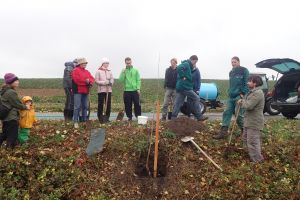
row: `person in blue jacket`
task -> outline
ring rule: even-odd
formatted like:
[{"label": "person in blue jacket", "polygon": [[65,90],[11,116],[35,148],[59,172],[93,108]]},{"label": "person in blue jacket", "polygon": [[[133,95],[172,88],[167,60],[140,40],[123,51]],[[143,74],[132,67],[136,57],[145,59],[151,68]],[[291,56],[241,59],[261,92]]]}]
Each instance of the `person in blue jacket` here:
[{"label": "person in blue jacket", "polygon": [[198,96],[200,92],[201,82],[201,76],[199,68],[195,66],[192,70],[192,74],[193,86],[193,90]]}]

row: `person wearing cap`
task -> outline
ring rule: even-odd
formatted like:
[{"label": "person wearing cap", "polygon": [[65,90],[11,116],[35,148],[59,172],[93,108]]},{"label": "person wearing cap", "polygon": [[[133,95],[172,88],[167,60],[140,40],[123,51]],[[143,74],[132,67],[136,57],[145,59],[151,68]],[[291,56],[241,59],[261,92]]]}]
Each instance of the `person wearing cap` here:
[{"label": "person wearing cap", "polygon": [[164,121],[167,119],[168,107],[174,103],[175,102],[176,92],[177,71],[177,60],[176,58],[172,58],[170,62],[171,64],[171,66],[166,69],[165,74],[164,84],[165,92],[164,101],[162,111],[162,120]]},{"label": "person wearing cap", "polygon": [[105,122],[103,115],[103,110],[104,102],[106,105],[105,116],[109,119],[111,111],[111,102],[112,86],[114,82],[113,74],[109,68],[109,59],[107,58],[102,58],[101,66],[99,68],[96,72],[95,77],[95,83],[97,84],[98,100],[98,107],[97,114],[98,118],[101,123]]},{"label": "person wearing cap", "polygon": [[77,63],[76,64],[77,60],[76,58],[73,62],[67,62],[64,64],[65,66],[63,77],[63,86],[65,93],[66,98],[64,110],[64,116],[65,120],[72,120],[73,116],[74,102],[74,97],[72,89],[72,79],[71,74]]},{"label": "person wearing cap", "polygon": [[124,90],[123,97],[125,108],[126,115],[129,121],[133,120],[132,119],[132,104],[134,104],[134,113],[136,118],[141,115],[140,94],[141,82],[140,75],[138,70],[132,66],[132,62],[131,58],[127,57],[125,60],[126,67],[122,71],[120,75],[119,79],[124,85]]},{"label": "person wearing cap", "polygon": [[88,70],[86,70],[87,63],[88,63],[86,59],[84,58],[78,58],[76,67],[72,72],[72,90],[74,94],[74,112],[73,114],[74,128],[79,128],[78,121],[79,123],[79,115],[81,110],[82,112],[82,120],[83,122],[87,121],[88,96],[90,88],[93,84],[95,80],[94,79],[94,78]]},{"label": "person wearing cap", "polygon": [[186,97],[189,99],[191,107],[194,112],[194,114],[195,118],[199,121],[203,121],[207,119],[208,117],[203,116],[201,112],[201,109],[199,101],[200,101],[200,97],[193,91],[193,89],[192,70],[196,64],[198,60],[198,58],[196,55],[192,55],[189,60],[182,61],[182,62],[177,68],[177,72],[176,93],[176,97],[174,106],[172,114],[172,119],[176,119],[180,110],[180,109],[183,104]]},{"label": "person wearing cap", "polygon": [[28,141],[30,132],[30,130],[33,126],[33,124],[37,122],[37,121],[33,104],[33,101],[31,97],[29,96],[24,96],[21,101],[24,105],[28,105],[29,109],[20,111],[20,116],[19,125],[20,127],[18,135],[18,141],[22,144]]},{"label": "person wearing cap", "polygon": [[0,147],[5,140],[6,142],[6,147],[8,148],[12,148],[12,149],[16,146],[17,142],[18,134],[19,122],[19,117],[20,115],[19,110],[25,110],[31,108],[27,105],[24,105],[20,100],[16,91],[16,89],[19,85],[19,80],[17,76],[15,74],[11,73],[7,73],[4,77],[5,84],[2,87],[1,92],[0,90],[1,97],[1,101],[2,105],[6,107],[8,109],[8,113],[7,114],[2,121],[2,132],[0,135]]}]

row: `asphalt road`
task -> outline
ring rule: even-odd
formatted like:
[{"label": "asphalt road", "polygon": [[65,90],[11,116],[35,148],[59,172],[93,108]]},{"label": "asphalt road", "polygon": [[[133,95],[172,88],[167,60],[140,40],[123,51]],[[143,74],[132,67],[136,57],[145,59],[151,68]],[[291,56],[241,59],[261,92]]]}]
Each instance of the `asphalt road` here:
[{"label": "asphalt road", "polygon": [[[57,112],[55,113],[36,113],[37,118],[40,120],[60,120],[64,119],[63,117],[63,113],[59,113]],[[215,120],[221,120],[222,118],[222,113],[212,113],[208,112],[204,114],[210,118],[208,119],[212,121]],[[276,119],[285,118],[280,114],[281,115],[272,116],[265,114],[265,119]],[[111,113],[110,121],[111,120],[115,120],[117,116],[118,113]],[[147,116],[150,118],[154,117],[153,116],[153,113],[142,113],[143,116]],[[97,117],[96,113],[91,113],[90,119],[97,119]],[[300,114],[298,114],[297,119],[300,119]],[[126,121],[126,114],[124,118]]]}]

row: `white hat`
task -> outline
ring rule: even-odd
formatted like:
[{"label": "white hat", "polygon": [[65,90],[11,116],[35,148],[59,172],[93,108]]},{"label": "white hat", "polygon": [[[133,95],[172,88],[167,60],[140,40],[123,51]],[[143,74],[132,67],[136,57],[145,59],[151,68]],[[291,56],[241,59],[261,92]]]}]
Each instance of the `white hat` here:
[{"label": "white hat", "polygon": [[86,59],[84,58],[77,58],[77,65],[83,64],[87,64],[88,63]]},{"label": "white hat", "polygon": [[101,64],[102,65],[105,63],[109,63],[109,59],[105,57],[103,59],[102,57]]}]

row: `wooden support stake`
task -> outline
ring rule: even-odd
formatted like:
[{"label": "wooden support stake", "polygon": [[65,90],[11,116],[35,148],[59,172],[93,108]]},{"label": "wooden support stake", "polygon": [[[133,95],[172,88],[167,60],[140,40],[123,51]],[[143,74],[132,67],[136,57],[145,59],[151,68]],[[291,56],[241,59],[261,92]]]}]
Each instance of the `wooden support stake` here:
[{"label": "wooden support stake", "polygon": [[153,174],[155,178],[157,177],[157,173],[158,159],[158,151],[159,135],[159,130],[160,114],[160,105],[159,100],[157,100],[156,107],[156,125],[155,140],[155,144],[154,161],[154,172]]}]

